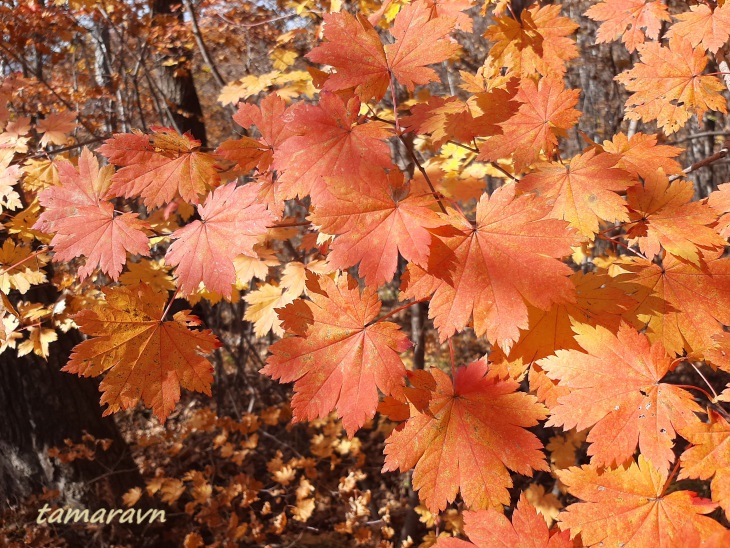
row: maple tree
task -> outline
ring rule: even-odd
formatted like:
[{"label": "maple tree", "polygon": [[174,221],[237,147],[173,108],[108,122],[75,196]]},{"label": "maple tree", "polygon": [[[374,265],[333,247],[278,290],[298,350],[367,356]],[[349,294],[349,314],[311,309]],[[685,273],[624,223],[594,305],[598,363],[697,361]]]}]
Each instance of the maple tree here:
[{"label": "maple tree", "polygon": [[[730,357],[730,258],[725,257],[730,231],[730,186],[720,179],[704,194],[690,177],[728,156],[728,141],[688,168],[683,143],[720,133],[730,94],[730,6],[724,2],[668,5],[655,0],[602,0],[582,7],[583,20],[556,3],[482,2],[433,0],[283,3],[307,24],[274,31],[264,69],[228,82],[210,52],[230,39],[215,25],[217,2],[154,6],[153,38],[166,21],[176,21],[162,44],[132,45],[119,30],[145,11],[125,3],[112,10],[89,2],[24,3],[11,36],[30,34],[39,21],[71,22],[76,33],[90,20],[119,32],[111,42],[142,64],[149,47],[165,79],[191,77],[188,47],[194,42],[231,127],[200,133],[201,117],[168,99],[147,70],[148,102],[138,83],[109,82],[104,100],[120,110],[135,106],[121,126],[112,114],[103,119],[71,88],[58,91],[42,72],[7,73],[0,84],[0,202],[3,236],[0,258],[0,354],[49,358],[60,336],[76,328],[83,336],[62,371],[98,378],[104,416],[143,406],[162,424],[186,424],[185,438],[204,431],[227,464],[251,463],[263,435],[280,443],[258,470],[279,487],[272,491],[247,468],[222,487],[222,469],[188,470],[182,478],[150,476],[145,492],[170,504],[190,495],[185,511],[228,542],[264,542],[307,520],[324,505],[315,483],[321,468],[342,471],[335,490],[351,506],[336,532],[375,546],[362,470],[367,457],[390,479],[400,472],[423,521],[436,529],[423,546],[641,546],[724,545],[730,513]],[[265,378],[259,382],[293,383],[291,402],[252,413],[255,396],[238,421],[211,414],[177,415],[187,391],[213,395],[217,376],[250,363]],[[592,46],[617,42],[624,55],[614,79],[624,116],[598,128],[586,119],[589,86],[579,90],[572,76],[588,35]],[[262,428],[261,423],[289,436],[289,421],[312,423],[311,459]],[[242,526],[234,513],[225,527],[205,507],[215,495],[218,509],[239,504],[251,514]],[[60,63],[71,34],[34,48]],[[277,17],[250,24],[234,10],[218,20],[244,29],[272,26]],[[0,46],[14,66],[26,69],[20,40]],[[386,504],[378,546],[395,542]],[[78,445],[54,456],[90,459],[96,449]],[[47,283],[60,295],[44,302],[33,293]],[[486,21],[478,49],[471,39],[478,16]],[[253,513],[272,514],[267,533]],[[203,536],[190,532],[185,545],[204,545]],[[158,123],[147,123],[145,112],[157,109]],[[142,490],[124,495],[132,505]]]}]

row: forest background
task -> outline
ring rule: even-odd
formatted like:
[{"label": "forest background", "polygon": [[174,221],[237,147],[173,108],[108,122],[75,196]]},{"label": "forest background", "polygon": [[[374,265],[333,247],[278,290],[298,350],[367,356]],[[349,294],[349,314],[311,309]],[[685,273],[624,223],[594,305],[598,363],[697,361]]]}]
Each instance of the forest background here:
[{"label": "forest background", "polygon": [[[0,2],[0,223],[0,502],[0,544],[12,546],[444,546],[491,545],[493,535],[519,545],[529,538],[545,545],[726,546],[730,502],[730,427],[727,422],[730,269],[724,257],[730,223],[727,109],[730,80],[725,48],[730,34],[730,6],[722,2],[393,0],[129,1],[50,0]],[[166,524],[36,524],[37,511],[47,503],[55,507],[165,508]],[[201,251],[190,242],[207,230],[213,243]],[[157,358],[142,349],[156,340]]]}]

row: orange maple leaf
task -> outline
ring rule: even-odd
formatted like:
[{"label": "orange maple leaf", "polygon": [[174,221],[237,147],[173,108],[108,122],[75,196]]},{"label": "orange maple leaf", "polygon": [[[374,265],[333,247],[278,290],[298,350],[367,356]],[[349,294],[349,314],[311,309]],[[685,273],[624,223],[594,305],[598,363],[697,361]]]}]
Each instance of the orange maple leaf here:
[{"label": "orange maple leaf", "polygon": [[580,90],[565,90],[563,81],[552,78],[543,78],[537,84],[531,79],[522,80],[515,99],[521,103],[516,114],[506,121],[499,124],[503,134],[493,136],[480,144],[480,160],[492,161],[513,156],[516,171],[519,171],[537,160],[541,151],[550,157],[557,145],[557,137],[563,134],[576,123],[581,113],[573,108],[578,102]]},{"label": "orange maple leaf", "polygon": [[617,276],[617,282],[629,284],[625,290],[639,305],[626,315],[627,320],[634,322],[637,328],[646,328],[648,337],[652,342],[660,341],[669,354],[681,354],[685,351],[692,356],[701,357],[705,351],[715,346],[714,335],[722,332],[722,325],[730,325],[730,259],[720,257],[722,250],[704,253],[703,262],[699,267],[668,254],[664,257],[661,266],[638,257],[623,261],[619,265],[625,272]]},{"label": "orange maple leaf", "polygon": [[668,175],[673,175],[682,173],[683,168],[674,158],[682,152],[681,148],[665,145],[657,145],[657,135],[651,135],[636,133],[629,139],[624,133],[617,133],[611,141],[607,140],[603,142],[602,149],[613,156],[616,162],[616,166],[625,170],[635,176],[650,177],[660,168]]},{"label": "orange maple leaf", "polygon": [[149,256],[149,242],[144,230],[148,225],[139,219],[136,213],[115,214],[114,205],[108,200],[113,169],[110,165],[100,169],[98,161],[88,148],[84,148],[78,162],[78,170],[68,161],[60,159],[56,162],[61,186],[52,186],[39,193],[38,200],[45,209],[32,228],[48,233],[56,233],[51,242],[55,251],[54,262],[69,261],[77,257],[86,256],[86,263],[78,271],[79,280],[83,280],[98,267],[114,280],[118,279],[126,260],[126,253]]},{"label": "orange maple leaf", "polygon": [[722,214],[719,218],[716,230],[719,234],[725,238],[730,237],[730,183],[719,184],[717,190],[711,192],[708,201],[708,205],[718,212]]},{"label": "orange maple leaf", "polygon": [[636,0],[604,0],[592,6],[584,14],[595,21],[602,22],[598,30],[596,38],[596,43],[608,43],[620,37],[629,52],[635,51],[638,45],[643,44],[646,38],[657,40],[663,22],[671,21],[667,6],[663,3],[658,1]]},{"label": "orange maple leaf", "polygon": [[348,176],[357,175],[365,162],[372,167],[392,168],[390,149],[385,139],[393,135],[393,129],[380,122],[357,124],[360,102],[355,96],[345,104],[339,96],[329,92],[321,92],[319,105],[302,105],[298,108],[293,109],[286,122],[296,134],[283,142],[274,157],[273,168],[281,174],[277,182],[282,198],[288,199],[310,195],[315,202],[326,188],[325,177]]},{"label": "orange maple leaf", "polygon": [[107,302],[91,310],[84,310],[75,315],[74,319],[83,333],[92,338],[77,345],[63,371],[89,377],[109,371],[99,386],[102,392],[101,403],[108,405],[104,416],[135,405],[141,398],[163,424],[180,398],[180,387],[211,395],[210,388],[213,378],[213,366],[201,354],[210,353],[220,345],[210,330],[192,331],[189,327],[200,325],[200,321],[188,311],[177,312],[172,321],[165,321],[163,313],[168,293],[156,293],[146,283],[131,287],[102,288]]},{"label": "orange maple leaf", "polygon": [[552,206],[549,217],[566,220],[584,236],[592,240],[599,229],[599,220],[612,221],[625,221],[629,219],[625,200],[616,192],[623,191],[636,182],[627,171],[611,167],[616,163],[612,156],[605,154],[596,154],[596,150],[590,150],[571,159],[567,165],[555,162],[537,165],[535,170],[521,179],[517,186],[519,192],[535,192],[546,199]]},{"label": "orange maple leaf", "polygon": [[725,512],[726,516],[730,516],[730,424],[720,415],[710,409],[707,413],[711,422],[696,424],[682,432],[683,436],[694,445],[682,453],[680,459],[682,466],[678,479],[696,478],[706,480],[712,477],[711,489],[713,501],[718,502]]},{"label": "orange maple leaf", "polygon": [[459,491],[466,504],[473,509],[483,509],[509,503],[510,498],[507,489],[513,485],[507,468],[531,477],[533,470],[548,470],[540,441],[525,428],[535,425],[546,416],[546,410],[534,397],[518,391],[519,384],[511,379],[502,380],[486,375],[488,368],[486,361],[480,360],[458,370],[453,382],[446,374],[437,369],[429,370],[436,384],[425,410],[420,410],[413,406],[403,429],[393,432],[386,441],[384,471],[406,471],[415,467],[412,486],[419,491],[419,497],[432,512],[440,511],[453,501]]},{"label": "orange maple leaf", "polygon": [[227,297],[231,295],[232,284],[237,280],[233,261],[240,253],[252,257],[258,256],[253,248],[274,218],[265,205],[257,202],[258,188],[255,184],[236,187],[236,183],[230,183],[211,192],[203,205],[197,207],[200,218],[175,231],[171,236],[174,241],[169,247],[165,257],[167,264],[175,266],[179,289],[185,293],[196,291],[201,281],[210,290]]},{"label": "orange maple leaf", "polygon": [[396,270],[399,251],[405,259],[426,267],[431,236],[429,229],[446,224],[429,207],[435,203],[432,196],[410,194],[410,183],[404,183],[400,170],[388,176],[381,170],[375,170],[358,183],[351,177],[327,178],[328,191],[334,199],[329,199],[316,208],[310,219],[326,234],[338,235],[331,246],[328,263],[334,268],[343,270],[360,263],[359,272],[365,279],[367,285],[379,286],[391,280]]},{"label": "orange maple leaf", "polygon": [[400,119],[401,125],[414,133],[431,135],[434,146],[439,147],[450,139],[469,144],[474,137],[494,135],[502,131],[500,125],[516,113],[518,103],[513,100],[517,89],[517,80],[511,80],[506,89],[496,88],[473,95],[466,103],[455,97],[447,97],[431,96],[427,102],[414,105],[411,109],[411,115]]},{"label": "orange maple leaf", "polygon": [[495,24],[487,28],[484,37],[495,43],[490,50],[487,62],[498,69],[507,68],[507,74],[513,74],[523,78],[533,77],[536,72],[544,76],[561,77],[566,69],[565,65],[567,61],[578,57],[578,50],[573,39],[567,37],[580,26],[569,18],[560,16],[561,5],[550,5],[544,6],[534,5],[521,12],[519,21],[510,15],[494,17]]},{"label": "orange maple leaf", "polygon": [[559,386],[568,387],[570,394],[558,398],[558,405],[552,409],[547,426],[561,426],[566,430],[593,427],[587,439],[591,444],[588,450],[592,464],[608,466],[625,462],[633,456],[637,443],[642,454],[664,473],[668,472],[669,466],[675,457],[672,449],[676,431],[681,431],[699,421],[694,413],[702,410],[687,391],[661,381],[673,363],[660,343],[650,344],[645,335],[638,333],[626,324],[621,325],[616,336],[604,327],[575,324],[576,341],[586,353],[574,350],[558,350],[555,355],[541,360],[537,363],[551,379],[559,380]]},{"label": "orange maple leaf", "polygon": [[240,169],[244,171],[249,171],[255,167],[261,172],[266,171],[271,165],[275,151],[285,140],[294,134],[290,126],[284,122],[284,117],[288,115],[285,102],[277,93],[270,93],[258,105],[239,103],[237,113],[233,115],[234,121],[244,128],[249,129],[253,126],[257,127],[261,137],[259,141],[250,137],[244,137],[240,139],[224,141],[216,150],[216,154],[237,163]]},{"label": "orange maple leaf", "polygon": [[622,546],[628,548],[641,548],[651,546],[685,546],[686,537],[691,534],[699,535],[699,539],[706,539],[716,533],[724,531],[724,527],[714,520],[703,515],[711,512],[718,506],[709,500],[697,497],[695,492],[683,490],[665,494],[666,474],[654,468],[641,454],[636,465],[633,461],[628,468],[608,470],[593,466],[574,467],[557,472],[559,478],[567,486],[570,493],[584,501],[570,505],[558,518],[561,530],[570,529],[571,538],[580,534],[584,545]]},{"label": "orange maple leaf", "polygon": [[502,347],[506,353],[519,336],[519,329],[527,329],[528,312],[527,303],[546,311],[554,304],[575,301],[575,288],[568,277],[573,271],[558,259],[569,254],[575,236],[564,221],[545,219],[548,209],[544,202],[530,194],[515,197],[515,185],[507,185],[496,190],[491,197],[484,194],[477,205],[476,225],[453,211],[448,220],[454,225],[445,229],[433,229],[432,247],[427,271],[411,263],[408,268],[408,280],[401,298],[423,299],[433,294],[428,310],[442,341],[464,328],[473,314],[474,331],[480,336],[486,333],[489,341]]},{"label": "orange maple leaf", "polygon": [[648,42],[637,47],[642,61],[615,77],[629,91],[634,92],[626,101],[626,118],[647,122],[656,120],[659,127],[668,135],[683,127],[693,113],[701,118],[708,109],[727,113],[726,99],[719,93],[726,88],[716,77],[702,74],[708,62],[704,48],[693,48],[687,39],[675,35],[669,42],[668,48],[656,42]]},{"label": "orange maple leaf", "polygon": [[333,91],[355,88],[361,100],[368,101],[371,97],[380,100],[388,89],[391,75],[412,92],[417,84],[426,84],[439,79],[435,71],[425,66],[447,60],[459,49],[459,45],[446,39],[455,26],[455,17],[435,17],[431,7],[421,1],[401,7],[391,31],[394,42],[383,47],[377,32],[364,16],[358,14],[357,19],[347,12],[331,13],[324,16],[324,42],[305,56],[312,61],[334,67],[337,72],[329,77],[324,85],[324,90]]},{"label": "orange maple leaf", "polygon": [[492,548],[497,546],[512,547],[529,546],[533,548],[573,548],[574,544],[570,539],[569,531],[549,531],[544,519],[528,501],[523,491],[510,521],[504,514],[493,509],[463,512],[464,530],[471,542],[467,542],[452,538],[440,537],[434,546],[438,548]]},{"label": "orange maple leaf", "polygon": [[500,348],[493,349],[489,359],[506,370],[523,372],[529,366],[529,377],[530,391],[536,394],[538,400],[550,408],[555,406],[559,397],[569,392],[568,388],[559,386],[557,382],[547,377],[536,361],[553,354],[560,349],[580,349],[571,326],[575,323],[601,325],[615,332],[618,328],[622,316],[636,304],[614,280],[604,272],[591,272],[584,274],[579,271],[570,276],[576,288],[576,303],[555,304],[547,311],[528,306],[528,330],[521,330],[520,338],[511,349],[507,357]]},{"label": "orange maple leaf", "polygon": [[116,134],[96,150],[118,166],[124,166],[113,175],[110,196],[141,197],[147,208],[158,207],[170,202],[179,195],[185,201],[197,205],[210,187],[215,187],[219,180],[219,176],[215,168],[215,157],[199,150],[201,143],[187,134],[181,136],[174,129],[161,127],[152,127],[153,134],[147,135],[140,133]]},{"label": "orange maple leaf", "polygon": [[718,51],[727,41],[730,36],[730,4],[716,5],[712,8],[704,4],[690,6],[690,11],[674,15],[679,21],[671,25],[667,33],[668,39],[677,36],[688,39],[693,48],[701,44],[704,49],[714,53]]},{"label": "orange maple leaf", "polygon": [[694,195],[694,184],[688,181],[676,181],[670,184],[663,171],[658,171],[644,179],[643,185],[638,184],[628,190],[627,194],[630,222],[625,236],[631,244],[637,244],[642,253],[649,259],[659,254],[662,247],[673,255],[699,266],[703,251],[723,249],[727,241],[708,225],[716,223],[717,215],[705,202],[691,202]]},{"label": "orange maple leaf", "polygon": [[[295,382],[292,403],[294,421],[303,421],[325,416],[336,408],[349,437],[374,415],[378,402],[378,388],[385,394],[400,394],[405,383],[405,368],[398,354],[410,348],[411,343],[398,325],[391,322],[373,322],[380,311],[381,303],[374,288],[368,285],[361,293],[354,279],[345,274],[336,282],[327,276],[319,277],[319,287],[309,284],[311,302],[300,301],[281,309],[280,315],[284,326],[293,324],[297,332],[306,334],[284,338],[270,347],[271,355],[261,372],[281,382]],[[303,302],[311,310],[311,319],[301,310]]]}]

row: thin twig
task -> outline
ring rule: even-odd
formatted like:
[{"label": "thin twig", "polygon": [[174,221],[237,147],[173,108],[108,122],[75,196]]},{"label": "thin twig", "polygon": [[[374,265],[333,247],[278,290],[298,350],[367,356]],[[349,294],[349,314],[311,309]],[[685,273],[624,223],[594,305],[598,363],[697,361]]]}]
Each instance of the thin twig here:
[{"label": "thin twig", "polygon": [[440,197],[439,193],[437,193],[434,186],[431,181],[429,176],[426,171],[418,160],[413,149],[401,135],[398,135],[399,138],[409,152],[416,166],[422,174],[430,189],[437,201],[440,209],[445,215],[447,211]]},{"label": "thin twig", "polygon": [[730,149],[730,138],[725,140],[722,148],[716,153],[685,168],[682,173],[669,177],[669,182],[679,179],[684,175],[691,173],[698,170],[726,157]]},{"label": "thin twig", "polygon": [[190,0],[183,0],[183,4],[187,11],[191,21],[193,34],[203,59],[213,75],[214,78],[220,87],[226,86],[226,83],[212,59],[205,43],[199,27],[196,15]]}]

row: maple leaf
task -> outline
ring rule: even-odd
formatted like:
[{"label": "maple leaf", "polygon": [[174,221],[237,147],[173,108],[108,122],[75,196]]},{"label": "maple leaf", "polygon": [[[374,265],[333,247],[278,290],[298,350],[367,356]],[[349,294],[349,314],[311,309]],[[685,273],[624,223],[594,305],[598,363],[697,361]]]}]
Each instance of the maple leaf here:
[{"label": "maple leaf", "polygon": [[59,339],[55,330],[56,329],[32,326],[29,329],[28,338],[18,345],[17,356],[21,357],[28,354],[33,353],[42,358],[47,360],[49,356],[49,344]]},{"label": "maple leaf", "polygon": [[[428,252],[431,236],[429,229],[446,224],[429,208],[435,202],[432,196],[418,196],[410,193],[410,183],[404,183],[400,170],[387,177],[381,169],[365,175],[366,179],[354,183],[351,177],[327,178],[327,188],[333,198],[318,206],[310,218],[324,233],[336,235],[327,262],[334,268],[343,270],[360,263],[359,274],[364,277],[367,285],[379,286],[391,280],[396,270],[399,252],[408,261],[425,266],[428,260]],[[359,187],[359,192],[352,187]]]},{"label": "maple leaf", "polygon": [[186,311],[175,313],[173,321],[165,321],[163,314],[168,293],[157,293],[144,283],[133,287],[102,288],[106,298],[105,304],[76,314],[74,319],[83,333],[92,338],[77,345],[63,371],[89,377],[109,371],[99,385],[102,392],[101,403],[108,405],[103,416],[134,406],[141,398],[163,424],[180,398],[180,387],[210,395],[213,367],[201,354],[208,354],[220,345],[210,330],[194,331],[188,328],[200,325],[200,321]]},{"label": "maple leaf", "polygon": [[560,16],[560,5],[538,6],[534,5],[520,12],[519,20],[509,15],[494,17],[495,24],[487,28],[484,37],[495,43],[490,50],[487,62],[497,68],[505,67],[508,74],[514,73],[522,78],[532,77],[536,72],[544,76],[561,77],[566,70],[565,63],[579,56],[574,39],[566,38],[578,28],[577,24],[568,18]]},{"label": "maple leaf", "polygon": [[567,531],[551,534],[544,520],[529,502],[523,492],[510,521],[504,514],[494,509],[464,512],[464,529],[471,542],[467,542],[456,539],[440,537],[434,548],[465,548],[469,547],[486,548],[491,548],[495,546],[528,546],[536,548],[572,548],[573,544]]},{"label": "maple leaf", "polygon": [[513,155],[515,170],[519,171],[538,159],[541,150],[549,157],[557,145],[557,138],[576,123],[581,113],[573,108],[578,102],[580,90],[565,90],[562,80],[551,78],[543,78],[537,84],[529,79],[522,80],[514,100],[521,102],[516,114],[506,121],[499,124],[503,134],[493,136],[480,144],[479,160],[495,161]]},{"label": "maple leaf", "polygon": [[626,101],[626,118],[645,122],[656,120],[659,127],[667,134],[673,133],[685,125],[691,114],[696,114],[700,119],[707,109],[727,113],[726,99],[719,93],[726,88],[716,77],[702,74],[708,62],[703,48],[693,48],[689,40],[676,36],[669,40],[668,48],[656,42],[650,42],[637,47],[642,61],[614,78],[633,93]]},{"label": "maple leaf", "polygon": [[386,439],[384,472],[397,470],[406,471],[415,467],[413,474],[413,488],[419,490],[419,498],[431,512],[440,511],[453,501],[460,490],[464,502],[471,508],[482,509],[510,503],[507,489],[513,485],[507,468],[531,477],[533,470],[547,470],[541,442],[525,428],[535,425],[546,416],[546,410],[534,397],[518,391],[519,384],[511,379],[503,380],[487,375],[488,363],[481,359],[459,369],[453,382],[446,374],[437,369],[428,370],[436,383],[427,406],[423,411],[413,407],[403,429],[394,432]]},{"label": "maple leaf", "polygon": [[705,50],[715,53],[725,44],[730,36],[730,5],[717,5],[712,8],[704,4],[689,6],[690,12],[679,13],[675,17],[679,21],[671,25],[667,33],[667,38],[678,36],[688,39],[693,48],[701,44]]},{"label": "maple leaf", "polygon": [[652,342],[660,341],[668,353],[680,355],[685,351],[692,356],[702,356],[703,352],[715,346],[713,336],[722,331],[722,325],[730,325],[730,259],[719,258],[723,250],[704,253],[702,266],[697,266],[669,255],[664,256],[661,266],[639,258],[624,261],[619,265],[625,272],[617,276],[618,283],[628,283],[626,290],[639,305],[625,316],[630,320],[635,317],[639,328],[647,328],[647,335]]},{"label": "maple leaf", "polygon": [[149,242],[144,230],[149,225],[139,219],[136,213],[116,214],[112,203],[108,200],[113,170],[110,165],[100,169],[98,161],[88,148],[84,148],[78,162],[78,170],[67,160],[56,161],[60,180],[60,186],[49,187],[38,194],[38,200],[45,209],[32,228],[48,233],[56,233],[50,243],[55,252],[54,262],[65,262],[80,256],[86,256],[86,264],[78,270],[79,279],[83,280],[98,267],[114,280],[118,279],[125,263],[127,253],[149,256]]},{"label": "maple leaf", "polygon": [[597,22],[602,22],[597,32],[596,43],[608,43],[620,37],[629,52],[634,52],[639,45],[644,43],[645,39],[657,40],[661,29],[662,21],[671,21],[667,6],[660,1],[634,0],[604,0],[592,6],[585,12],[586,16]]},{"label": "maple leaf", "polygon": [[664,473],[668,472],[670,463],[674,461],[673,444],[675,432],[699,422],[694,413],[702,411],[689,393],[678,387],[660,382],[672,365],[672,360],[666,353],[661,343],[650,344],[645,335],[638,333],[626,324],[621,325],[617,335],[602,327],[578,324],[574,326],[577,342],[586,353],[573,350],[558,350],[555,355],[541,360],[539,364],[549,377],[570,389],[570,394],[558,398],[558,405],[552,409],[547,426],[561,426],[566,430],[593,427],[587,439],[591,444],[588,450],[592,464],[608,466],[625,462],[633,456],[637,443],[642,454]]},{"label": "maple leaf", "polygon": [[450,139],[466,143],[471,142],[474,137],[493,135],[502,131],[498,124],[506,121],[515,114],[518,104],[513,98],[517,90],[517,80],[511,80],[507,89],[496,88],[488,91],[482,91],[474,95],[466,102],[462,102],[458,98],[433,96],[425,103],[414,105],[411,109],[412,115],[400,119],[401,126],[418,134],[430,134],[435,147],[440,147]]},{"label": "maple leaf", "polygon": [[64,112],[51,114],[46,118],[38,122],[37,127],[38,132],[43,134],[39,144],[44,147],[50,144],[59,145],[64,145],[67,141],[67,134],[76,128],[76,113],[68,111]]},{"label": "maple leaf", "polygon": [[[374,288],[369,286],[360,292],[354,279],[343,274],[336,282],[326,276],[319,277],[319,287],[310,287],[311,302],[303,301],[311,312],[311,319],[304,336],[299,335],[285,338],[271,346],[271,355],[261,372],[281,382],[294,382],[293,415],[295,421],[309,420],[324,416],[336,409],[349,436],[374,416],[378,401],[378,388],[385,394],[399,394],[404,384],[405,368],[398,354],[410,348],[411,344],[406,335],[401,332],[399,326],[391,322],[373,322],[380,311],[381,303]],[[293,321],[303,329],[303,324],[289,316],[298,308],[285,307],[280,317],[284,322]]]},{"label": "maple leaf", "polygon": [[15,210],[22,207],[20,196],[14,188],[21,176],[21,168],[16,165],[11,165],[14,155],[13,149],[0,149],[0,214],[4,209],[9,210]]},{"label": "maple leaf", "polygon": [[282,173],[277,182],[282,198],[288,199],[310,195],[314,201],[326,189],[324,177],[349,176],[356,175],[365,161],[372,167],[392,168],[390,150],[385,140],[393,134],[392,129],[383,123],[375,122],[357,124],[360,102],[355,96],[345,104],[338,96],[328,92],[321,92],[319,105],[303,105],[292,112],[289,119],[285,120],[296,134],[284,141],[275,155],[272,168]]},{"label": "maple leaf", "polygon": [[433,294],[429,308],[429,317],[433,319],[442,341],[464,328],[473,314],[475,331],[478,337],[486,333],[490,342],[498,344],[507,353],[513,342],[519,338],[519,329],[527,329],[528,312],[527,303],[546,311],[554,304],[575,301],[575,288],[568,277],[573,271],[558,258],[569,255],[574,236],[563,221],[545,218],[548,208],[533,194],[515,197],[515,185],[508,185],[498,189],[490,196],[483,194],[476,207],[476,225],[453,211],[448,220],[454,225],[445,229],[433,229],[432,247],[427,271],[412,264],[408,267],[408,280],[401,298],[423,299]]},{"label": "maple leaf", "polygon": [[141,133],[125,134],[116,134],[96,150],[108,158],[111,163],[123,167],[114,174],[109,196],[140,197],[148,208],[158,207],[170,202],[178,195],[191,204],[198,204],[209,188],[217,186],[219,176],[215,168],[215,157],[199,150],[201,143],[187,134],[181,136],[171,128],[152,127],[153,134],[147,135]]},{"label": "maple leaf", "polygon": [[244,320],[254,323],[254,333],[256,337],[262,337],[272,330],[275,335],[282,337],[285,333],[281,325],[281,320],[277,317],[276,309],[281,308],[292,302],[297,296],[283,287],[267,283],[260,286],[255,290],[248,293],[244,298],[248,305],[244,315]]},{"label": "maple leaf", "polygon": [[616,163],[614,158],[605,154],[596,154],[596,150],[590,150],[586,153],[577,155],[566,165],[554,162],[536,166],[536,170],[522,178],[517,186],[519,192],[535,192],[546,199],[552,206],[549,217],[566,220],[584,236],[592,240],[599,229],[599,220],[612,221],[628,221],[625,201],[616,192],[624,191],[635,182],[627,172],[612,167]]},{"label": "maple leaf", "polygon": [[426,84],[438,79],[437,73],[425,65],[443,62],[453,55],[461,46],[446,39],[454,27],[455,19],[451,17],[432,17],[432,8],[421,2],[403,6],[396,18],[391,34],[395,42],[384,47],[371,23],[362,15],[355,17],[346,12],[325,14],[324,19],[324,42],[310,52],[306,57],[314,62],[332,66],[338,71],[326,80],[324,90],[333,91],[355,88],[362,101],[368,101],[371,97],[380,100],[388,89],[391,75],[412,92],[416,84]]},{"label": "maple leaf", "polygon": [[47,255],[41,253],[35,254],[29,245],[16,245],[13,239],[9,238],[4,240],[0,253],[0,292],[7,294],[13,288],[24,294],[33,286],[46,282],[46,274],[42,269],[49,260]]},{"label": "maple leaf", "polygon": [[244,137],[240,139],[223,141],[215,153],[229,160],[237,162],[241,170],[248,171],[255,167],[262,172],[266,171],[271,165],[275,151],[286,139],[293,135],[291,128],[284,122],[284,117],[288,115],[285,103],[278,94],[273,93],[266,96],[259,105],[239,103],[237,113],[233,115],[234,121],[244,128],[249,129],[253,126],[257,127],[261,135],[261,139],[257,140],[250,137]]},{"label": "maple leaf", "polygon": [[267,230],[267,225],[273,221],[273,216],[264,205],[257,202],[258,189],[254,184],[236,187],[236,183],[230,183],[211,192],[203,205],[197,207],[200,218],[174,232],[171,237],[175,240],[169,247],[165,257],[166,263],[175,266],[180,290],[187,293],[193,292],[202,281],[208,289],[229,297],[236,278],[234,259],[240,254],[257,257],[254,246]]},{"label": "maple leaf", "polygon": [[607,470],[592,466],[574,467],[557,473],[561,481],[567,485],[570,493],[584,501],[570,505],[559,517],[561,530],[570,529],[571,538],[580,534],[584,545],[623,546],[627,548],[640,548],[648,546],[683,546],[688,533],[692,532],[704,539],[724,529],[719,523],[703,515],[711,512],[717,507],[710,500],[697,497],[694,492],[683,490],[665,494],[667,474],[655,469],[643,455],[639,455],[638,464],[633,462],[626,468]]},{"label": "maple leaf", "polygon": [[694,186],[692,182],[679,180],[670,184],[668,179],[661,170],[644,179],[643,185],[639,184],[629,189],[627,193],[627,199],[631,224],[627,230],[626,237],[630,243],[637,244],[642,253],[649,259],[659,254],[662,247],[675,256],[686,260],[699,267],[703,250],[717,250],[724,248],[726,241],[709,226],[716,222],[718,215],[704,202],[691,202],[694,195]]},{"label": "maple leaf", "polygon": [[717,190],[711,192],[707,204],[722,215],[719,217],[716,230],[719,234],[725,238],[730,237],[730,183],[719,184]]},{"label": "maple leaf", "polygon": [[711,478],[712,500],[719,503],[725,512],[726,516],[730,516],[730,424],[720,415],[710,409],[708,413],[710,423],[698,423],[683,431],[682,435],[694,445],[684,451],[680,458],[682,466],[678,479],[697,478],[704,480]]},{"label": "maple leaf", "polygon": [[574,323],[601,325],[615,332],[618,328],[622,316],[636,304],[614,280],[604,272],[597,271],[584,274],[580,271],[572,274],[571,279],[576,289],[576,303],[555,304],[547,311],[530,306],[528,310],[528,329],[521,332],[520,338],[511,349],[508,356],[499,348],[493,350],[489,357],[491,361],[509,369],[523,372],[528,365],[530,390],[537,395],[539,401],[551,408],[555,406],[559,397],[568,393],[568,389],[547,377],[536,361],[553,354],[559,349],[580,349],[571,326]]},{"label": "maple leaf", "polygon": [[655,174],[660,167],[668,176],[682,173],[683,167],[673,158],[682,152],[681,148],[665,145],[657,145],[657,135],[648,135],[640,133],[636,133],[629,138],[624,133],[617,133],[611,141],[605,140],[602,146],[603,150],[613,156],[616,162],[616,167],[622,168],[634,176],[649,177]]}]

